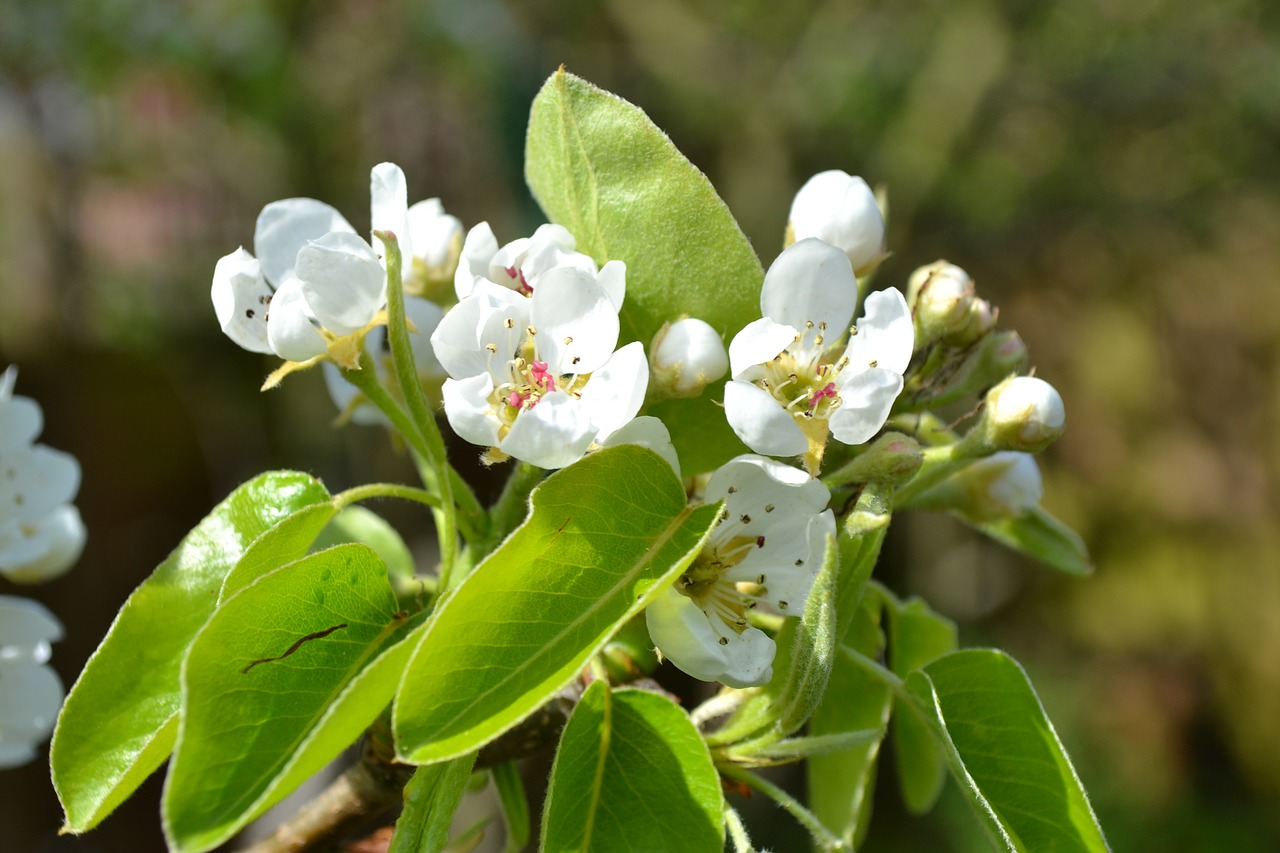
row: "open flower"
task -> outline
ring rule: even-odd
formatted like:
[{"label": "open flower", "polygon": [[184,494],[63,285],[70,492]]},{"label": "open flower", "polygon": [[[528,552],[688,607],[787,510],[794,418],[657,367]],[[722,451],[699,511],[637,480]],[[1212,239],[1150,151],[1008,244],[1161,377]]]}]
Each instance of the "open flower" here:
[{"label": "open flower", "polygon": [[[481,222],[470,230],[463,244],[462,256],[455,274],[455,290],[460,301],[484,286],[497,285],[530,296],[544,273],[557,268],[574,268],[596,277],[598,270],[593,258],[575,251],[576,242],[572,234],[562,226],[550,223],[540,226],[531,237],[520,238],[500,247],[488,223]],[[599,272],[607,290],[615,297],[615,310],[621,307],[624,291],[621,269],[605,264],[610,273]]]},{"label": "open flower", "polygon": [[78,511],[72,503],[80,485],[80,467],[74,456],[34,442],[42,427],[42,415],[39,405],[29,398],[12,396],[17,372],[12,366],[0,375],[0,572],[14,582],[31,583],[44,581],[63,575],[78,559],[85,545],[86,532]]},{"label": "open flower", "polygon": [[35,746],[49,737],[64,695],[63,687],[56,673],[46,664],[50,656],[50,643],[62,638],[62,626],[46,608],[31,599],[0,595],[0,769],[18,766],[35,758]]},{"label": "open flower", "polygon": [[825,486],[802,471],[779,462],[754,455],[744,455],[727,462],[711,475],[705,494],[706,502],[724,501],[724,509],[703,550],[676,583],[647,608],[646,617],[651,639],[666,658],[693,677],[740,688],[769,682],[776,648],[773,639],[749,623],[748,613],[762,602],[784,616],[801,614],[814,579],[822,564],[827,538],[835,533],[834,516],[826,507],[831,497]]},{"label": "open flower", "polygon": [[[543,273],[530,298],[508,288],[481,286],[446,315],[430,339],[438,359],[450,376],[442,388],[447,419],[455,432],[472,443],[497,450],[492,459],[514,457],[543,468],[560,468],[582,457],[594,441],[602,441],[633,418],[643,401],[649,373],[642,346],[637,341],[614,351],[620,328],[612,291],[597,276],[572,267],[558,267]],[[624,282],[625,266],[616,261],[606,265],[609,281]]]},{"label": "open flower", "polygon": [[829,434],[845,444],[857,445],[878,433],[903,385],[903,376],[912,355],[914,335],[911,316],[901,292],[891,288],[868,295],[862,320],[849,329],[857,294],[856,280],[845,253],[812,237],[795,243],[780,255],[765,276],[761,297],[763,318],[745,326],[729,345],[731,380],[726,386],[724,403],[728,422],[746,445],[756,452],[776,456],[804,455],[810,472],[816,474]]}]

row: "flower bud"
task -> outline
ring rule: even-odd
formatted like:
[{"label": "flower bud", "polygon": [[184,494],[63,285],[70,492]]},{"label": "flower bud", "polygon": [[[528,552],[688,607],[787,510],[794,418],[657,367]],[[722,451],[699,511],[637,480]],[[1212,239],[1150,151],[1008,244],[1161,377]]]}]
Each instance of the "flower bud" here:
[{"label": "flower bud", "polygon": [[729,361],[723,341],[715,329],[702,320],[687,317],[664,325],[655,337],[650,347],[651,387],[658,393],[673,397],[695,397],[701,394],[707,383],[720,379],[728,371]]},{"label": "flower bud", "polygon": [[970,321],[970,314],[975,301],[973,281],[964,270],[942,260],[916,270],[908,281],[908,301],[912,308],[917,332],[917,347],[961,333]]},{"label": "flower bud", "polygon": [[988,392],[982,426],[986,443],[996,450],[1015,450],[1034,453],[1044,449],[1061,435],[1065,427],[1065,408],[1059,393],[1048,383],[1036,377],[1014,375]]},{"label": "flower bud", "polygon": [[1003,378],[1026,370],[1029,363],[1027,348],[1016,331],[1009,330],[992,333],[985,337],[956,370],[947,386],[932,398],[931,404],[936,407],[979,393],[995,384]]},{"label": "flower bud", "polygon": [[974,461],[946,480],[923,493],[913,503],[914,507],[939,510],[956,510],[975,522],[990,523],[1021,515],[1039,504],[1043,493],[1043,482],[1038,465],[1031,454],[1013,451],[1002,451]]},{"label": "flower bud", "polygon": [[888,432],[881,436],[845,466],[830,474],[825,480],[829,483],[881,483],[896,484],[904,482],[913,476],[920,469],[923,459],[919,444],[914,438],[897,432]]},{"label": "flower bud", "polygon": [[874,195],[865,181],[839,170],[832,170],[819,173],[810,178],[796,194],[790,212],[786,243],[790,244],[809,237],[815,237],[844,251],[848,256],[855,272],[861,273],[872,267],[882,257],[885,224]]}]

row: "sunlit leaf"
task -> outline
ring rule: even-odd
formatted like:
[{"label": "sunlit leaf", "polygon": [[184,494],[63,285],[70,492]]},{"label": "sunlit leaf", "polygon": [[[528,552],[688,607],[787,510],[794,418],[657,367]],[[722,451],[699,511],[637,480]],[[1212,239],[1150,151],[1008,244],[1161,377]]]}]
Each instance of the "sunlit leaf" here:
[{"label": "sunlit leaf", "polygon": [[381,559],[365,545],[347,544],[315,554],[268,573],[226,600],[194,639],[183,670],[183,707],[178,736],[164,794],[163,817],[171,848],[180,851],[207,850],[221,843],[324,766],[359,736],[389,704],[412,645],[403,641],[421,621],[399,611]]},{"label": "sunlit leaf", "polygon": [[239,487],[194,528],[166,560],[131,595],[65,701],[53,741],[51,759],[54,783],[65,810],[67,830],[78,833],[92,828],[123,801],[167,758],[174,742],[180,698],[179,671],[190,642],[214,610],[225,577],[258,538],[300,509],[329,502],[329,494],[315,478],[296,472],[268,472]]},{"label": "sunlit leaf", "polygon": [[414,574],[414,562],[411,552],[401,536],[392,525],[379,515],[366,507],[356,505],[343,508],[321,532],[313,546],[314,551],[354,541],[371,547],[387,565],[389,576],[400,578],[411,578]]},{"label": "sunlit leaf", "polygon": [[1093,568],[1086,544],[1076,532],[1041,507],[1037,506],[1017,517],[994,522],[981,523],[967,522],[990,537],[1012,549],[1028,555],[1051,567],[1070,574],[1081,576],[1092,574]]},{"label": "sunlit leaf", "polygon": [[604,682],[595,682],[585,693],[564,730],[553,768],[543,817],[541,849],[546,853],[561,851],[721,851],[724,845],[723,798],[718,775],[706,746],[686,714],[668,699],[655,693],[625,689],[612,692]]},{"label": "sunlit leaf", "polygon": [[965,650],[944,656],[907,677],[907,689],[927,713],[932,727],[947,750],[950,767],[983,825],[999,848],[1014,853],[1102,853],[1109,849],[1079,779],[1026,674],[1013,659],[996,650]]},{"label": "sunlit leaf", "polygon": [[532,493],[530,518],[472,572],[436,612],[403,678],[393,718],[400,756],[416,764],[437,761],[472,751],[518,723],[570,682],[612,634],[681,573],[700,550],[718,512],[718,504],[688,508],[683,487],[669,465],[653,452],[631,444],[599,451],[549,477]]}]

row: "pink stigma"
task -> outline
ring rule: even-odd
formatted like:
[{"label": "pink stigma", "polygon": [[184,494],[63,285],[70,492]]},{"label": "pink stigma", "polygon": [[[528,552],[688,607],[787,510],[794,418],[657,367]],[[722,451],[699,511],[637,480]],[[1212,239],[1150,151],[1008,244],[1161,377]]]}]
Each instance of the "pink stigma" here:
[{"label": "pink stigma", "polygon": [[808,402],[809,408],[815,408],[822,399],[827,398],[833,399],[837,396],[834,382],[830,382],[823,389],[813,391]]},{"label": "pink stigma", "polygon": [[507,395],[505,403],[512,408],[521,408],[526,400],[528,399],[529,395],[522,395],[516,391],[512,391]]},{"label": "pink stigma", "polygon": [[554,377],[549,374],[548,369],[548,363],[539,361],[534,361],[530,363],[530,375],[534,383],[540,387],[545,392],[554,391],[556,388]]}]

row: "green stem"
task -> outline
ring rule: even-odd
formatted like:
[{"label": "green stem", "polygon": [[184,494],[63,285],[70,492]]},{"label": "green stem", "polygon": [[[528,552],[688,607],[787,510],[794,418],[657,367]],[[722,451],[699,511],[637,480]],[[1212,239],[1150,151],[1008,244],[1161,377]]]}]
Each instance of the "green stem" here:
[{"label": "green stem", "polygon": [[351,488],[334,496],[334,503],[340,510],[349,505],[374,498],[386,497],[397,498],[416,502],[434,508],[439,508],[441,504],[440,499],[426,490],[394,483],[373,483]]},{"label": "green stem", "polygon": [[844,658],[875,678],[888,687],[895,697],[909,704],[915,704],[906,690],[904,681],[896,674],[882,664],[846,645],[841,647],[840,652]]},{"label": "green stem", "polygon": [[948,477],[982,454],[979,439],[972,440],[967,436],[958,442],[942,446],[924,448],[921,468],[911,480],[897,490],[894,496],[894,508],[902,508],[925,491]]},{"label": "green stem", "polygon": [[722,774],[730,778],[743,782],[769,797],[790,814],[809,831],[820,848],[825,851],[840,851],[850,849],[820,822],[817,817],[783,789],[755,774],[733,765],[723,765],[718,768]]},{"label": "green stem", "polygon": [[742,820],[738,812],[726,803],[724,809],[724,816],[729,836],[733,843],[735,853],[755,853],[755,849],[752,845]]}]

